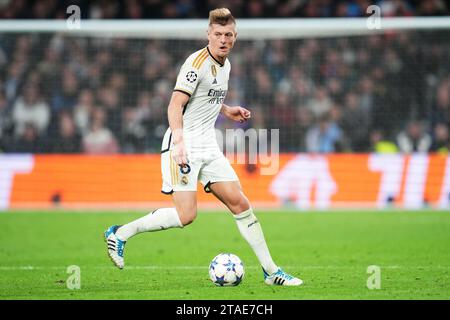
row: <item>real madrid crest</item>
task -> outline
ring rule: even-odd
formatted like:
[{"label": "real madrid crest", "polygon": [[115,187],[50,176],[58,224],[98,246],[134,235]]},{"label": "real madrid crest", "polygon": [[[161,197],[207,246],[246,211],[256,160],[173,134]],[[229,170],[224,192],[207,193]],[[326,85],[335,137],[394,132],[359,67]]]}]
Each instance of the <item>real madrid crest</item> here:
[{"label": "real madrid crest", "polygon": [[182,176],[181,181],[181,182],[183,185],[187,185],[188,184],[188,180],[187,176]]},{"label": "real madrid crest", "polygon": [[215,67],[215,65],[211,65],[211,72],[213,76],[214,77],[218,76],[217,75],[216,65]]}]

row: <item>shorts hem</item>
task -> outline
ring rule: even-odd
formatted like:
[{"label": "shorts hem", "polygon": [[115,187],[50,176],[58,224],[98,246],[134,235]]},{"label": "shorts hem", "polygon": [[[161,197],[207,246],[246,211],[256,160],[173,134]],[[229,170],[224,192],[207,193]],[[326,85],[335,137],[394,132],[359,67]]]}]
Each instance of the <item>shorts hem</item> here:
[{"label": "shorts hem", "polygon": [[239,179],[230,179],[228,180],[221,180],[213,181],[209,181],[205,184],[203,190],[204,188],[205,193],[210,193],[213,191],[209,188],[211,184],[222,182],[230,182],[239,181]]}]

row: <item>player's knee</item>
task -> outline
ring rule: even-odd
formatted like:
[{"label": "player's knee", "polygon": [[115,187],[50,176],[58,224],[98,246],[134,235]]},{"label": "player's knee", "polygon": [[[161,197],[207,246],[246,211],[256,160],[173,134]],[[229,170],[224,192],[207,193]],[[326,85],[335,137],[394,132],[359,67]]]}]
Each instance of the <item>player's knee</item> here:
[{"label": "player's knee", "polygon": [[186,226],[192,223],[195,219],[197,215],[197,211],[196,208],[191,208],[193,209],[185,210],[180,213],[180,220],[183,226]]},{"label": "player's knee", "polygon": [[231,210],[234,214],[238,214],[243,212],[249,209],[250,208],[250,204],[249,201],[245,195],[241,194],[240,196],[235,198],[231,205]]}]

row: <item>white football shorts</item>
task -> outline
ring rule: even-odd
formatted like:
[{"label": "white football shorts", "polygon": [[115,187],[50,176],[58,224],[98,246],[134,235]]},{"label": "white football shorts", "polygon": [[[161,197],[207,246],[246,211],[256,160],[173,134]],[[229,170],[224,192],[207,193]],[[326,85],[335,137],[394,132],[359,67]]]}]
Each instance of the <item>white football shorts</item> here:
[{"label": "white football shorts", "polygon": [[172,159],[170,147],[161,151],[162,188],[161,192],[165,194],[171,194],[177,191],[197,191],[197,187],[199,180],[202,184],[205,192],[210,193],[209,185],[215,182],[235,181],[239,181],[238,177],[228,160],[221,152],[217,157],[209,159],[197,159],[189,160],[188,167],[182,168]]}]

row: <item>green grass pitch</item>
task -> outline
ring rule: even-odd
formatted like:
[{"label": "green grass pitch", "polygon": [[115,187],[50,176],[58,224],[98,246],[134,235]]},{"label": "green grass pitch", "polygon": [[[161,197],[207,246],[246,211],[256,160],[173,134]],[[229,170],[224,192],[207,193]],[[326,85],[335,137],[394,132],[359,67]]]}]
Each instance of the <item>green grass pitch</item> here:
[{"label": "green grass pitch", "polygon": [[[264,285],[260,267],[250,248],[241,237],[231,215],[225,212],[201,212],[193,224],[185,228],[142,234],[130,239],[125,248],[125,270],[116,270],[107,256],[102,233],[111,224],[122,224],[144,215],[137,213],[113,212],[84,212],[0,212],[0,299],[212,299],[216,300],[243,299],[450,299],[450,213],[430,211],[314,212],[300,213],[289,211],[256,211],[275,261],[287,271],[302,278],[305,284],[300,287],[273,287]],[[242,283],[236,287],[216,287],[209,281],[208,268],[210,260],[219,252],[230,252],[238,255],[244,262],[246,274]],[[69,290],[66,285],[69,265],[80,266],[81,289]],[[372,275],[366,271],[369,265],[380,266],[382,288],[369,290],[366,281]]]}]

